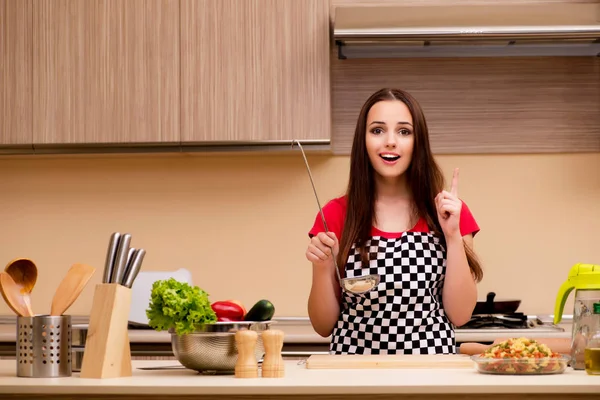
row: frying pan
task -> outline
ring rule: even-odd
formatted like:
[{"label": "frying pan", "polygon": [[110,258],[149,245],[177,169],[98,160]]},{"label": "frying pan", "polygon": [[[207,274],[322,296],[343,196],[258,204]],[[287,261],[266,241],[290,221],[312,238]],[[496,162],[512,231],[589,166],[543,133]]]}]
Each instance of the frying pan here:
[{"label": "frying pan", "polygon": [[521,300],[509,300],[495,301],[496,292],[489,292],[486,297],[486,301],[478,301],[472,315],[491,314],[508,314],[516,312],[521,303]]}]

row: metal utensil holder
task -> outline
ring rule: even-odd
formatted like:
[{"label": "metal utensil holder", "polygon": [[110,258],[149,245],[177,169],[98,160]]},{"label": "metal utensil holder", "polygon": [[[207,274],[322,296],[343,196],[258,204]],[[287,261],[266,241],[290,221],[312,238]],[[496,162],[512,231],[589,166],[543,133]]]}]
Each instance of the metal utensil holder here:
[{"label": "metal utensil holder", "polygon": [[41,315],[32,317],[26,317],[18,316],[17,321],[17,339],[16,348],[17,376],[22,377],[44,378],[51,377],[68,377],[72,375],[71,352],[71,319],[70,315],[56,316]]}]

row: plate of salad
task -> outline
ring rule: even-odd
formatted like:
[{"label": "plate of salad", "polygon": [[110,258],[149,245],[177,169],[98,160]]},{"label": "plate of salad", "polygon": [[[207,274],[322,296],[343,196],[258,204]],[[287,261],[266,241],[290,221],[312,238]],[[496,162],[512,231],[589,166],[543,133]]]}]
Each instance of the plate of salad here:
[{"label": "plate of salad", "polygon": [[525,338],[511,338],[495,345],[480,354],[470,357],[476,364],[476,368],[480,373],[495,374],[518,375],[536,375],[559,374],[564,372],[570,359],[569,356],[552,351],[548,346],[531,339]]}]

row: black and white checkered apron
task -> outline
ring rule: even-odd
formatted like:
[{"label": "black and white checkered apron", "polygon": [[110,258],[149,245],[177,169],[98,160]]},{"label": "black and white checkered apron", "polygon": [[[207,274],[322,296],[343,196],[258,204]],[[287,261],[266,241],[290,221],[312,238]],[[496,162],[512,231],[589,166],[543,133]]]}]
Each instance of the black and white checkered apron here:
[{"label": "black and white checkered apron", "polygon": [[355,277],[370,274],[378,274],[381,280],[377,288],[364,294],[355,294],[344,292],[340,317],[332,333],[330,348],[330,354],[456,354],[456,347],[454,330],[442,307],[442,290],[446,267],[445,250],[438,238],[427,232],[406,232],[399,238],[389,239],[374,235],[368,243],[370,265],[363,269],[357,250],[351,254],[346,265],[346,277]]}]

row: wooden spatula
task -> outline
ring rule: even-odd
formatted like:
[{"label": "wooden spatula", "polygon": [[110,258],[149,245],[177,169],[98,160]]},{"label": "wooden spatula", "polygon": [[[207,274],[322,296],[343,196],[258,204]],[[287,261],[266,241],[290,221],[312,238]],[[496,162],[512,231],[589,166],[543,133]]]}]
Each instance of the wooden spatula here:
[{"label": "wooden spatula", "polygon": [[69,270],[58,287],[53,298],[51,309],[51,316],[60,316],[71,306],[78,297],[96,270],[95,268],[87,265],[78,263],[73,265]]}]

